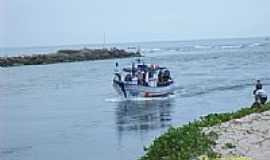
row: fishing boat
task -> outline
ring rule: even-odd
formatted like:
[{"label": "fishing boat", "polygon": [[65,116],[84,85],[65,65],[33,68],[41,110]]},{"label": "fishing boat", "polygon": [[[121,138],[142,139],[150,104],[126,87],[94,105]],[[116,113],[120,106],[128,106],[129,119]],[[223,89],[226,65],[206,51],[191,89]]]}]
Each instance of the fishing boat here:
[{"label": "fishing boat", "polygon": [[113,85],[114,88],[118,94],[126,98],[131,97],[162,97],[167,96],[173,94],[174,90],[175,90],[174,81],[171,76],[169,69],[166,67],[162,67],[156,64],[146,64],[142,61],[139,58],[136,62],[132,62],[132,66],[127,66],[119,70],[119,65],[116,61],[116,67],[114,72]]}]

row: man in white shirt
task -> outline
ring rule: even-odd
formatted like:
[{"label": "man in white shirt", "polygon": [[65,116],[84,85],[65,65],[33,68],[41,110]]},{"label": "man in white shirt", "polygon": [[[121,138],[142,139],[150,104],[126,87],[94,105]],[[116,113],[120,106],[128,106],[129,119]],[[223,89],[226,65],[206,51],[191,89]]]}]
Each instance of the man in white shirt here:
[{"label": "man in white shirt", "polygon": [[267,96],[266,92],[262,89],[258,89],[255,93],[255,102],[258,103],[260,102],[261,104],[265,104],[265,103],[267,100]]}]

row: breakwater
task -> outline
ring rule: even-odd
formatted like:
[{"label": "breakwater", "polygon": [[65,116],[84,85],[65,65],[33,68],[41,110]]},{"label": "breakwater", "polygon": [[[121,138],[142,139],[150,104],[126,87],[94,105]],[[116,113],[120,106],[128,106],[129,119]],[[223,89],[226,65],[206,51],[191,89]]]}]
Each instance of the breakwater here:
[{"label": "breakwater", "polygon": [[125,50],[121,49],[114,48],[110,49],[91,49],[85,48],[83,49],[75,50],[69,49],[63,50],[59,50],[55,53],[45,54],[37,54],[24,56],[8,57],[0,57],[0,66],[3,67],[19,66],[26,65],[40,65],[57,63],[70,62],[83,61],[92,60],[96,60],[109,59],[118,58],[137,57],[141,57],[141,56],[140,52],[129,52]]}]

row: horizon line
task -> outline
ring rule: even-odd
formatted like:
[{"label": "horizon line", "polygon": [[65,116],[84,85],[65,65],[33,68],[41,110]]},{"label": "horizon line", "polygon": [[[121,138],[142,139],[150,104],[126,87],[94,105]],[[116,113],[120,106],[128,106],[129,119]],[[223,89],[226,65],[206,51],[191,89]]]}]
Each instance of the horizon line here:
[{"label": "horizon line", "polygon": [[[152,43],[169,42],[181,42],[196,41],[213,40],[221,40],[238,39],[247,39],[264,38],[270,38],[270,35],[266,35],[262,36],[255,36],[237,37],[232,37],[214,38],[204,38],[192,39],[174,40],[160,40],[138,41],[119,42],[114,42],[105,44],[106,45],[117,45],[121,44],[144,43]],[[45,48],[49,47],[74,46],[92,45],[95,46],[95,45],[100,46],[104,46],[104,44],[105,43],[92,43],[70,44],[65,44],[47,45],[38,45],[26,46],[28,45],[22,46],[7,46],[9,47],[2,46],[0,45],[1,50],[2,49],[19,48]]]}]

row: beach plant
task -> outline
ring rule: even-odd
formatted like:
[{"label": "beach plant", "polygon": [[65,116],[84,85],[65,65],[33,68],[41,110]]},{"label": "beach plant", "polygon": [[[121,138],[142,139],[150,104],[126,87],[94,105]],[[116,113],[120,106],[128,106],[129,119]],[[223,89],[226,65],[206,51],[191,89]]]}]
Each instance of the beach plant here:
[{"label": "beach plant", "polygon": [[224,148],[227,149],[231,149],[237,147],[231,143],[225,143]]}]

